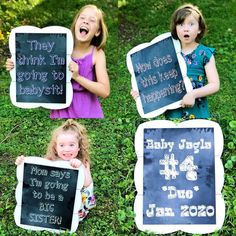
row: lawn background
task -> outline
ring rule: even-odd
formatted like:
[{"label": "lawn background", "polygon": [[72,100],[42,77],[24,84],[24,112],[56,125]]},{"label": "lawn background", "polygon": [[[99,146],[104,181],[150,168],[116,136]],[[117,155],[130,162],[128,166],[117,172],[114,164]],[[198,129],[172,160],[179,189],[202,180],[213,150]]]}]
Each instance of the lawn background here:
[{"label": "lawn background", "polygon": [[[0,4],[0,104],[0,210],[0,236],[25,235],[53,235],[45,231],[43,232],[27,231],[16,226],[14,222],[13,212],[15,207],[16,167],[14,163],[16,156],[21,154],[34,156],[44,156],[51,131],[64,121],[49,119],[49,111],[43,108],[31,109],[21,109],[13,106],[10,101],[9,94],[10,76],[5,70],[4,66],[6,59],[9,55],[8,46],[8,35],[12,28],[23,25],[34,25],[40,27],[44,27],[52,25],[61,25],[69,28],[78,9],[85,4],[92,3],[102,8],[106,15],[105,19],[109,30],[109,36],[105,51],[107,59],[107,65],[111,83],[111,94],[109,98],[101,100],[106,119],[98,120],[78,120],[87,127],[91,143],[92,171],[97,201],[97,207],[91,211],[87,219],[80,224],[77,232],[73,235],[147,235],[137,229],[134,222],[133,203],[136,194],[133,179],[134,168],[136,161],[133,142],[136,129],[138,125],[148,120],[140,118],[136,110],[135,104],[129,94],[131,87],[130,78],[125,61],[127,52],[133,47],[141,43],[148,42],[158,35],[168,31],[170,18],[174,10],[185,1],[177,0],[141,0],[101,1],[69,0],[65,1],[51,0],[8,0],[3,0]],[[206,19],[209,28],[209,32],[202,42],[208,46],[215,47],[217,51],[216,60],[221,82],[221,88],[219,92],[209,98],[210,107],[213,114],[213,119],[219,123],[223,131],[225,140],[224,154],[222,158],[225,169],[225,182],[223,193],[226,204],[226,215],[223,229],[211,235],[235,235],[236,203],[235,196],[236,128],[235,103],[236,73],[235,69],[236,59],[235,49],[236,41],[235,17],[236,13],[236,1],[210,0],[199,0],[197,1],[187,1],[198,5]],[[177,232],[169,235],[191,235],[181,232]],[[155,119],[163,119],[162,115]]]}]

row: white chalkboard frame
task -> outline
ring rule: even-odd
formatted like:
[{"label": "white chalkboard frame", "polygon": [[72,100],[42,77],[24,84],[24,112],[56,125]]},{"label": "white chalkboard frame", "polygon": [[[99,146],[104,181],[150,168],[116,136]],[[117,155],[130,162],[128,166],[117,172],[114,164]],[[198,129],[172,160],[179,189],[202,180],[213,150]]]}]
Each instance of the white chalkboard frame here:
[{"label": "white chalkboard frame", "polygon": [[[177,124],[171,121],[163,120],[148,121],[140,125],[137,130],[135,136],[135,150],[137,158],[134,175],[135,185],[137,192],[134,203],[135,221],[138,228],[142,231],[147,231],[158,234],[165,234],[174,232],[180,230],[188,233],[197,234],[204,234],[211,233],[222,228],[224,222],[225,214],[225,203],[221,192],[223,187],[224,181],[224,168],[221,160],[221,156],[223,151],[224,140],[222,131],[218,123],[212,121],[196,119],[187,121]],[[174,225],[169,224],[161,225],[162,224],[154,225],[148,225],[143,224],[143,163],[144,159],[143,155],[144,151],[143,145],[144,133],[145,128],[209,128],[214,128],[215,154],[215,181],[216,203],[216,224],[183,224],[179,225],[173,224]]]},{"label": "white chalkboard frame", "polygon": [[69,64],[71,60],[71,55],[73,48],[73,37],[71,31],[67,28],[60,26],[51,26],[43,28],[42,29],[34,26],[20,26],[13,29],[12,30],[9,37],[9,47],[11,55],[12,55],[11,59],[13,62],[15,66],[16,64],[16,47],[15,43],[16,33],[39,33],[41,34],[46,33],[44,34],[56,33],[61,34],[59,33],[66,34],[67,41],[66,42],[67,61],[66,68],[66,80],[67,78],[66,84],[67,82],[66,89],[66,102],[61,104],[61,103],[36,103],[29,102],[31,103],[23,102],[17,102],[16,97],[16,67],[13,68],[10,72],[11,79],[10,90],[10,97],[12,104],[18,107],[23,108],[34,108],[43,107],[47,109],[62,109],[70,106],[70,105],[72,101],[73,94],[73,90],[71,82],[71,73],[68,68]]},{"label": "white chalkboard frame", "polygon": [[[137,82],[135,77],[134,70],[131,59],[131,55],[154,44],[158,43],[158,42],[167,38],[171,37],[171,33],[167,32],[158,36],[148,43],[143,43],[136,46],[130,50],[127,54],[126,59],[126,63],[129,71],[131,75],[131,85],[133,90],[135,91],[139,91],[138,88]],[[193,89],[192,86],[191,82],[187,76],[187,67],[183,57],[182,58],[181,51],[181,46],[179,40],[176,40],[172,38],[177,57],[182,75],[184,84],[185,84],[186,90],[188,92],[189,92]],[[181,104],[181,100],[180,100],[168,105],[154,111],[149,112],[145,114],[142,105],[140,96],[139,96],[136,101],[137,110],[142,118],[152,118],[160,115],[164,113],[166,110],[171,109],[175,109],[181,107],[180,102]]]},{"label": "white chalkboard frame", "polygon": [[[34,230],[38,231],[45,230],[56,233],[60,233],[64,231],[63,230],[41,227],[29,225],[21,224],[21,219],[22,199],[23,183],[24,167],[24,163],[35,164],[45,166],[49,166],[61,168],[71,169],[76,170],[76,169],[71,166],[68,161],[57,160],[55,161],[51,161],[44,158],[31,156],[29,157],[25,157],[25,159],[23,163],[17,166],[17,172],[16,172],[18,183],[16,188],[15,195],[17,205],[16,205],[14,213],[14,217],[16,225],[22,228],[29,230]],[[81,167],[77,169],[79,172],[77,180],[77,184],[75,197],[72,222],[70,231],[71,233],[76,231],[79,224],[79,219],[78,212],[81,206],[82,201],[81,190],[83,186],[84,182],[84,170],[82,166]]]}]

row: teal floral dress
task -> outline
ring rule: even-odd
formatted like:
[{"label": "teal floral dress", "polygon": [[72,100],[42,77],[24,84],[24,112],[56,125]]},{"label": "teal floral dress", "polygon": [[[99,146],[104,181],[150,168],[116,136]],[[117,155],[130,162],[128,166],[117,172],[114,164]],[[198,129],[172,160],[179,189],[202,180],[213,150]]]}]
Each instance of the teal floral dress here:
[{"label": "teal floral dress", "polygon": [[[187,75],[191,81],[192,83],[193,89],[199,88],[204,86],[207,82],[206,75],[204,67],[209,61],[211,57],[215,52],[214,48],[207,47],[201,44],[199,44],[194,51],[189,54],[186,55],[182,53],[183,58],[184,57],[187,67]],[[204,98],[200,98],[196,99],[195,104],[193,107],[189,108],[180,108],[173,110],[168,110],[165,114],[166,118],[169,119],[179,118],[188,119],[205,118],[209,118],[210,116],[207,99],[205,96]]]}]

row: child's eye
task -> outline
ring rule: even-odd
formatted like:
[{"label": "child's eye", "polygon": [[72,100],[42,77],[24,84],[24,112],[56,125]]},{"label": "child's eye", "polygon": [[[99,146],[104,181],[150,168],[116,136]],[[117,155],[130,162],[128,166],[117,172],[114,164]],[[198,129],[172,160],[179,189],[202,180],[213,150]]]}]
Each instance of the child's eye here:
[{"label": "child's eye", "polygon": [[71,143],[70,146],[71,147],[75,147],[76,144],[75,143]]},{"label": "child's eye", "polygon": [[90,22],[95,23],[97,21],[94,19],[90,19]]}]

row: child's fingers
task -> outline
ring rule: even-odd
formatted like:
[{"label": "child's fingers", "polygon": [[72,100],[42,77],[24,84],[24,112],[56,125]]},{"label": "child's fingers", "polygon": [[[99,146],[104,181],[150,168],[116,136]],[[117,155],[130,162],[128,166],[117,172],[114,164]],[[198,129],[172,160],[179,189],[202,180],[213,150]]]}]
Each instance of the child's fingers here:
[{"label": "child's fingers", "polygon": [[17,158],[15,162],[16,165],[19,165],[23,163],[24,161],[24,156],[22,155],[18,157]]},{"label": "child's fingers", "polygon": [[139,95],[138,91],[136,91],[132,89],[131,88],[131,92],[130,93],[134,100],[136,101],[139,96]]},{"label": "child's fingers", "polygon": [[182,99],[181,106],[183,108],[190,108],[194,106],[191,104],[184,103]]},{"label": "child's fingers", "polygon": [[72,60],[69,64],[69,66],[68,66],[70,71],[72,71],[73,65],[74,62]]},{"label": "child's fingers", "polygon": [[12,60],[8,58],[6,62],[6,70],[8,70],[8,71],[14,68],[14,64]]},{"label": "child's fingers", "polygon": [[81,164],[82,164],[80,160],[76,159],[72,159],[71,161],[70,159],[70,165],[75,168],[79,168]]},{"label": "child's fingers", "polygon": [[74,71],[78,71],[78,64],[73,61],[72,60],[69,64],[69,69],[73,74]]}]

